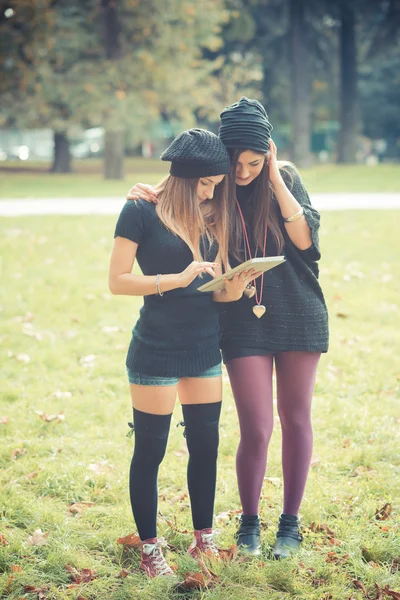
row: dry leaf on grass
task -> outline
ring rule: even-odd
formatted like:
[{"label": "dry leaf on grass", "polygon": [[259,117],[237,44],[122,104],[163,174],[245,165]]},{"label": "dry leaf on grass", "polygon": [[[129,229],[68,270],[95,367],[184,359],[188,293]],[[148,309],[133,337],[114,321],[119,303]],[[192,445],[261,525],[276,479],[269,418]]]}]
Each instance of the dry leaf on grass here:
[{"label": "dry leaf on grass", "polygon": [[38,469],[38,470],[32,472],[26,475],[26,479],[30,480],[34,479],[38,475],[41,470],[42,469]]},{"label": "dry leaf on grass", "polygon": [[129,571],[127,569],[123,568],[117,576],[119,578],[125,578],[129,575]]},{"label": "dry leaf on grass", "polygon": [[47,544],[47,539],[49,534],[44,534],[41,529],[38,529],[34,531],[33,535],[28,537],[27,542],[29,545],[36,546],[43,546]]},{"label": "dry leaf on grass", "polygon": [[0,424],[3,424],[4,425],[9,423],[9,417],[5,416],[1,416],[0,419]]},{"label": "dry leaf on grass", "polygon": [[92,472],[96,474],[104,474],[108,472],[108,471],[113,468],[109,465],[107,465],[107,459],[106,461],[102,461],[97,463],[92,463],[88,465],[88,469]]},{"label": "dry leaf on grass", "polygon": [[130,535],[123,537],[117,539],[117,543],[125,546],[131,548],[141,548],[141,541],[139,536],[135,534],[130,534]]},{"label": "dry leaf on grass", "polygon": [[242,514],[242,509],[239,509],[235,510],[231,510],[224,512],[219,513],[215,518],[218,520],[228,521],[232,519],[232,517],[238,514]]},{"label": "dry leaf on grass", "polygon": [[65,418],[63,411],[57,414],[49,415],[48,416],[45,412],[38,410],[34,411],[40,418],[41,419],[46,422],[51,422],[57,420],[58,422],[62,422],[66,419]]},{"label": "dry leaf on grass", "polygon": [[3,547],[7,545],[8,543],[5,538],[4,535],[0,534],[0,543]]},{"label": "dry leaf on grass", "polygon": [[11,460],[14,460],[22,456],[26,453],[26,449],[24,448],[17,448],[12,452],[11,456]]},{"label": "dry leaf on grass", "polygon": [[330,551],[327,554],[326,562],[336,564],[343,564],[347,562],[349,558],[349,554],[341,555],[337,554],[336,552]]},{"label": "dry leaf on grass", "polygon": [[15,573],[18,573],[22,572],[22,568],[18,565],[11,565],[11,571]]},{"label": "dry leaf on grass", "polygon": [[394,573],[400,571],[400,559],[399,557],[395,557],[392,562],[391,567],[391,572]]},{"label": "dry leaf on grass", "polygon": [[389,585],[387,585],[381,590],[383,594],[384,595],[392,599],[393,600],[400,600],[400,591],[397,591],[389,589]]},{"label": "dry leaf on grass", "polygon": [[66,587],[72,587],[76,585],[84,583],[88,583],[97,577],[97,573],[90,569],[83,569],[79,570],[69,565],[65,565],[65,569],[70,573],[73,580],[75,584]]},{"label": "dry leaf on grass", "polygon": [[375,519],[380,520],[385,520],[389,518],[392,512],[392,506],[390,503],[386,503],[382,508],[377,510],[375,513]]},{"label": "dry leaf on grass", "polygon": [[70,505],[68,509],[69,512],[78,516],[81,516],[82,512],[86,509],[95,506],[95,503],[91,502],[78,502]]},{"label": "dry leaf on grass", "polygon": [[224,549],[218,548],[221,559],[226,562],[231,562],[236,559],[236,558],[238,554],[238,548],[236,544],[232,544],[228,549]]},{"label": "dry leaf on grass", "polygon": [[324,524],[318,524],[314,522],[312,522],[309,527],[310,531],[317,533],[322,532],[323,532],[334,538],[335,536],[334,532],[330,529],[328,525]]},{"label": "dry leaf on grass", "polygon": [[368,598],[368,595],[367,590],[364,584],[360,581],[356,579],[353,579],[353,584],[355,588],[360,589],[363,593],[364,597]]},{"label": "dry leaf on grass", "polygon": [[29,594],[36,593],[37,595],[38,600],[46,600],[47,596],[48,586],[46,586],[42,588],[36,588],[35,586],[29,585],[28,586],[24,586],[24,592]]},{"label": "dry leaf on grass", "polygon": [[186,576],[185,580],[177,584],[175,588],[176,592],[184,592],[188,590],[210,588],[216,585],[220,581],[218,577],[213,574],[209,571],[209,576],[206,576],[202,573],[190,573]]}]

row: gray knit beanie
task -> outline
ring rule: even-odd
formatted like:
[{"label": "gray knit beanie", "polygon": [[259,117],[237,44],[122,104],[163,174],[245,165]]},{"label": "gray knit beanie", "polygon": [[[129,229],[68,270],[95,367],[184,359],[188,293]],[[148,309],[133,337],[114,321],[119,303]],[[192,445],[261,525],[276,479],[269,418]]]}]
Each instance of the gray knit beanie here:
[{"label": "gray knit beanie", "polygon": [[191,129],[178,135],[160,157],[164,161],[171,161],[170,173],[174,176],[186,179],[196,179],[196,178],[226,174],[230,173],[230,160],[228,152],[226,148],[219,138],[211,132],[201,129]]},{"label": "gray knit beanie", "polygon": [[259,101],[242,97],[239,101],[225,108],[221,115],[221,124],[219,132],[219,137],[226,147],[233,149],[246,149],[258,152],[265,153],[269,151],[269,143],[271,136],[272,127],[265,109]]}]

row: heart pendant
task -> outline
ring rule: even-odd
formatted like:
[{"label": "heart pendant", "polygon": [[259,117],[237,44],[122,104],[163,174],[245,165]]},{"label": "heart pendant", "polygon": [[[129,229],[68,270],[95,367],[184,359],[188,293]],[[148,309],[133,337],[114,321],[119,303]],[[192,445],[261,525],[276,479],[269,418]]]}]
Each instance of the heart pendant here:
[{"label": "heart pendant", "polygon": [[262,305],[257,305],[253,307],[253,313],[257,316],[255,317],[260,318],[265,314],[266,310],[266,307]]},{"label": "heart pendant", "polygon": [[244,293],[247,296],[245,297],[252,298],[256,293],[256,288],[253,286],[249,285],[245,288]]}]

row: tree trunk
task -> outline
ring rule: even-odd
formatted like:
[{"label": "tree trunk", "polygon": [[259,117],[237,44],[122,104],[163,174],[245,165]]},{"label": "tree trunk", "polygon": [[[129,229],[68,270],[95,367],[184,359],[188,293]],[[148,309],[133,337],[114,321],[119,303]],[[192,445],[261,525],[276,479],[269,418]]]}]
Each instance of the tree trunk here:
[{"label": "tree trunk", "polygon": [[308,55],[305,32],[306,26],[304,18],[304,0],[289,0],[290,27],[289,25],[290,45],[291,85],[291,91],[292,101],[291,105],[292,121],[292,159],[298,166],[303,167],[309,166],[311,162],[310,143],[311,125],[310,112],[310,80]]},{"label": "tree trunk", "polygon": [[[124,179],[125,132],[122,130],[114,129],[106,127],[104,142],[104,175],[105,179]],[[102,0],[104,30],[105,48],[106,59],[113,61],[118,61],[121,56],[120,31],[120,24],[118,12],[118,3],[114,0]]]},{"label": "tree trunk", "polygon": [[104,175],[105,179],[124,179],[124,165],[125,143],[125,131],[109,131],[105,130],[104,147]]},{"label": "tree trunk", "polygon": [[54,150],[53,163],[51,168],[51,172],[58,173],[68,173],[72,172],[71,161],[71,157],[69,145],[69,141],[66,134],[63,132],[58,132],[54,131]]},{"label": "tree trunk", "polygon": [[351,163],[356,161],[357,139],[357,64],[355,30],[355,15],[353,6],[346,0],[342,0],[340,4],[341,16],[340,43],[340,130],[339,135],[338,158],[338,163]]}]

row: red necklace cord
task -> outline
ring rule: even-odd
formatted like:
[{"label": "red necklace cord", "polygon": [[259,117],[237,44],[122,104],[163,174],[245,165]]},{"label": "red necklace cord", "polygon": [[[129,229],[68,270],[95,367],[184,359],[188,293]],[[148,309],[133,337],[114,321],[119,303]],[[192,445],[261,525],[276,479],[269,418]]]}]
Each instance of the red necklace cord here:
[{"label": "red necklace cord", "polygon": [[[246,245],[247,249],[250,258],[253,258],[251,253],[251,249],[247,232],[247,230],[243,214],[239,203],[236,198],[236,203],[238,208],[242,223],[244,236],[244,240],[245,244],[244,243],[245,256],[246,258]],[[264,275],[264,271],[261,276],[261,283],[260,294],[258,297],[257,287],[257,283],[258,282],[254,281],[256,291],[255,296],[256,304],[260,305],[262,301],[263,291]],[[264,239],[263,257],[267,256],[266,255],[267,226],[266,223]],[[257,256],[257,248],[256,251],[254,258],[258,257]]]}]

